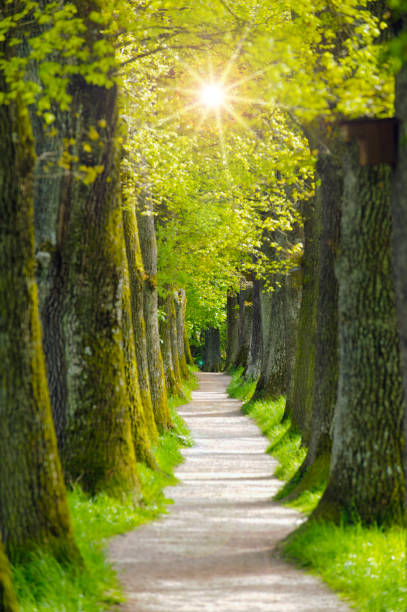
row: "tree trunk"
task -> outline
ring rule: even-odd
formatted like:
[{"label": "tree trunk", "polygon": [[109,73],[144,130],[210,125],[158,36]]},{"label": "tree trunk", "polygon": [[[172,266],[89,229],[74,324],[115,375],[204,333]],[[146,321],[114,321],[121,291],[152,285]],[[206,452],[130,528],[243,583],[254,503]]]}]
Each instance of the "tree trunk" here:
[{"label": "tree trunk", "polygon": [[0,539],[0,612],[18,612],[19,608],[12,584],[9,564],[3,549],[3,546]]},{"label": "tree trunk", "polygon": [[185,325],[184,328],[184,343],[185,357],[187,364],[193,366],[194,364],[194,360],[191,352],[189,340],[187,330]]},{"label": "tree trunk", "polygon": [[168,309],[167,313],[170,333],[171,350],[174,373],[178,389],[181,390],[182,379],[179,359],[178,346],[177,319],[176,309],[175,302],[175,294],[174,290],[170,290],[170,294],[168,302]]},{"label": "tree trunk", "polygon": [[321,184],[316,190],[316,199],[321,202],[321,227],[318,282],[319,289],[317,300],[313,402],[309,444],[306,458],[297,472],[284,489],[290,493],[289,497],[294,498],[305,489],[310,489],[328,480],[332,442],[331,430],[336,401],[338,381],[338,286],[334,267],[339,245],[340,227],[340,206],[343,194],[343,172],[341,162],[343,155],[343,144],[339,144],[337,134],[335,140],[331,138],[328,145],[320,148],[316,171]]},{"label": "tree trunk", "polygon": [[[2,166],[0,188],[0,265],[1,277],[0,308],[0,457],[0,515],[1,537],[9,557],[13,561],[36,547],[46,548],[58,557],[71,559],[79,557],[73,538],[65,488],[58,456],[56,439],[52,420],[41,340],[41,332],[35,276],[33,214],[33,178],[34,154],[29,117],[18,101],[8,106],[0,105],[0,158]],[[0,72],[0,89],[6,92],[6,84]]]},{"label": "tree trunk", "polygon": [[185,355],[184,336],[186,307],[186,295],[184,290],[180,288],[175,297],[176,323],[177,335],[178,353],[179,363],[181,374],[181,378],[188,379],[189,377],[189,372],[187,367],[187,363]]},{"label": "tree trunk", "polygon": [[[404,430],[405,441],[407,441],[407,408],[406,404],[407,394],[407,272],[407,203],[406,199],[407,187],[407,143],[406,139],[407,113],[406,97],[407,93],[407,67],[405,64],[396,79],[396,116],[399,121],[399,140],[398,161],[394,175],[392,189],[392,231],[393,263],[400,346],[400,351],[405,403]],[[407,476],[407,444],[406,442],[404,463],[405,479]]]},{"label": "tree trunk", "polygon": [[165,313],[165,318],[161,319],[159,325],[160,335],[162,342],[161,347],[167,390],[170,395],[175,396],[181,393],[180,381],[175,377],[172,347],[170,323],[173,297],[169,292],[165,299],[159,300]]},{"label": "tree trunk", "polygon": [[356,145],[345,158],[343,205],[342,209],[340,253],[337,266],[339,289],[339,378],[337,403],[335,412],[331,466],[328,486],[313,516],[339,521],[343,515],[349,520],[360,520],[364,523],[401,524],[405,521],[405,484],[402,466],[403,458],[403,416],[404,410],[394,298],[390,244],[391,238],[391,223],[389,195],[391,168],[385,165],[360,167]]},{"label": "tree trunk", "polygon": [[211,328],[205,330],[204,334],[205,340],[203,354],[203,371],[214,372],[218,372],[222,370],[222,365],[220,351],[220,334],[219,329]]},{"label": "tree trunk", "polygon": [[226,358],[225,371],[227,371],[234,367],[237,361],[239,350],[239,301],[237,295],[229,293],[227,297],[227,339]]},{"label": "tree trunk", "polygon": [[[275,287],[269,296],[262,295],[262,301],[263,309],[261,315],[261,319],[264,324],[264,346],[261,373],[256,388],[255,397],[264,397],[277,398],[287,392],[291,373],[293,367],[292,363],[294,358],[296,330],[298,314],[298,303],[299,291],[290,275],[280,276],[280,287]],[[269,316],[269,323],[265,323],[265,318]]]},{"label": "tree trunk", "polygon": [[140,395],[150,439],[153,443],[159,437],[155,421],[151,396],[148,367],[146,334],[143,305],[144,279],[145,275],[142,260],[136,215],[132,202],[127,202],[123,207],[123,218],[130,287],[132,321],[135,349],[135,354],[138,376]]},{"label": "tree trunk", "polygon": [[[130,417],[131,405],[126,382],[123,349],[122,309],[126,267],[124,247],[124,238],[119,183],[119,158],[115,146],[117,118],[117,88],[108,89],[87,84],[80,76],[75,76],[71,84],[72,96],[70,138],[76,138],[78,163],[73,172],[87,165],[92,168],[99,167],[104,169],[93,181],[75,179],[71,172],[66,178],[60,204],[59,237],[61,264],[60,278],[65,289],[62,324],[67,368],[67,406],[55,407],[56,411],[66,409],[66,426],[62,443],[62,458],[67,477],[73,481],[80,480],[82,486],[92,494],[103,489],[118,495],[137,486],[136,466]],[[98,142],[89,154],[83,147],[92,126],[98,126],[103,121],[106,125]],[[60,287],[56,285],[47,301],[49,310]],[[49,369],[55,367],[48,358]],[[85,9],[81,4],[79,14]]]},{"label": "tree trunk", "polygon": [[304,206],[303,214],[304,222],[304,252],[302,260],[302,294],[299,315],[296,356],[293,376],[289,388],[285,412],[285,416],[291,417],[293,426],[301,432],[304,444],[308,444],[311,424],[313,400],[315,353],[316,310],[317,306],[318,284],[318,268],[320,212],[317,202],[307,202]]},{"label": "tree trunk", "polygon": [[154,219],[151,202],[148,197],[140,199],[137,215],[142,256],[146,278],[144,285],[144,316],[146,327],[147,351],[151,395],[156,424],[159,430],[165,430],[172,426],[168,402],[163,363],[160,346],[158,319],[157,265],[157,248],[154,223]]},{"label": "tree trunk", "polygon": [[123,257],[124,267],[124,273],[122,293],[122,325],[124,368],[125,378],[128,395],[133,441],[136,460],[146,463],[149,467],[156,468],[157,466],[152,450],[152,441],[140,394],[134,337],[133,321],[131,307],[131,294],[129,276],[127,266],[126,254]]},{"label": "tree trunk", "polygon": [[252,322],[248,363],[245,373],[245,377],[248,379],[256,379],[260,376],[263,353],[262,323],[261,312],[261,298],[260,294],[261,290],[261,281],[257,279],[254,279],[253,284],[253,299]]},{"label": "tree trunk", "polygon": [[244,288],[242,288],[238,296],[239,306],[238,337],[238,341],[239,345],[237,357],[233,367],[247,367],[250,344],[252,319],[253,295],[253,290],[251,285]]}]

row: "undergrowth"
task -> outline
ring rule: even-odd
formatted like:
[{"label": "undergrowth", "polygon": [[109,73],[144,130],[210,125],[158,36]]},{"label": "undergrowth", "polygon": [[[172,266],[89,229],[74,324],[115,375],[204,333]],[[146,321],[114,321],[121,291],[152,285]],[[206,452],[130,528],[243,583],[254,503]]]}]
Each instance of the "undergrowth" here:
[{"label": "undergrowth", "polygon": [[[384,530],[376,526],[366,527],[359,525],[337,525],[327,522],[307,521],[282,544],[282,549],[287,558],[317,574],[333,589],[350,600],[353,607],[361,612],[405,612],[407,608],[407,579],[405,549],[407,530],[398,528]],[[271,441],[267,451],[280,462],[274,475],[285,481],[289,481],[297,471],[305,457],[306,449],[301,446],[300,436],[293,431],[289,420],[283,420],[285,401],[283,397],[273,401],[265,399],[251,401],[257,381],[246,381],[242,378],[243,368],[233,373],[229,394],[244,401],[243,411],[255,420],[262,432]],[[324,491],[327,482],[313,483],[312,490],[304,490],[294,501],[284,502],[283,496],[291,489],[285,486],[275,498],[309,516],[317,505]]]},{"label": "undergrowth", "polygon": [[181,448],[193,444],[187,427],[175,410],[177,406],[188,401],[191,389],[198,387],[194,376],[183,384],[183,398],[170,398],[170,407],[174,429],[161,436],[154,453],[159,469],[154,471],[143,464],[137,465],[141,489],[141,499],[136,504],[132,496],[122,500],[114,499],[103,493],[92,498],[83,492],[79,486],[75,486],[68,494],[75,537],[84,562],[84,566],[62,565],[50,555],[43,552],[33,553],[25,563],[12,568],[14,586],[20,605],[21,612],[91,612],[109,610],[124,600],[115,573],[104,552],[107,538],[134,529],[166,512],[168,504],[173,502],[164,495],[164,487],[177,484],[177,480],[173,474],[174,467],[182,461]]}]

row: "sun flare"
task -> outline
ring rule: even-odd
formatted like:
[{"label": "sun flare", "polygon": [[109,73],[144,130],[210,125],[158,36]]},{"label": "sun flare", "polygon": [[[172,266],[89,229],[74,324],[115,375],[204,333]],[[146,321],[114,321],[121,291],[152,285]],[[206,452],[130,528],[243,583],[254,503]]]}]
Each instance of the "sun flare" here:
[{"label": "sun flare", "polygon": [[225,91],[221,85],[216,83],[211,83],[203,86],[200,92],[199,98],[202,104],[211,109],[215,109],[220,107],[224,104],[225,100]]}]

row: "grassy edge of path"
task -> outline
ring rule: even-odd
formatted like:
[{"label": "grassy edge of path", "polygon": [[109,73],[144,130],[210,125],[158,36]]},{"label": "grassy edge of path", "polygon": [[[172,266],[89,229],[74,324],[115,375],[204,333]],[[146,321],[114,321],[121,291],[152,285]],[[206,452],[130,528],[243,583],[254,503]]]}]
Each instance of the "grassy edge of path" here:
[{"label": "grassy edge of path", "polygon": [[188,429],[176,411],[176,407],[189,401],[191,391],[199,386],[195,377],[191,372],[191,378],[183,384],[184,397],[169,398],[170,406],[175,429],[161,436],[154,453],[160,471],[154,471],[142,464],[137,465],[142,491],[142,499],[136,502],[131,498],[118,501],[102,493],[92,498],[84,494],[78,485],[68,495],[74,528],[75,538],[85,563],[83,567],[62,565],[51,556],[41,552],[33,553],[28,561],[23,564],[12,567],[13,585],[18,598],[21,612],[91,612],[109,610],[124,599],[115,571],[106,557],[105,551],[106,539],[133,529],[167,512],[167,506],[173,502],[165,497],[164,488],[177,483],[173,469],[183,461],[180,449],[192,444]]},{"label": "grassy edge of path", "polygon": [[[362,612],[404,612],[407,608],[407,579],[405,550],[407,533],[405,529],[395,528],[385,530],[375,526],[367,528],[359,524],[351,525],[336,525],[326,522],[306,522],[280,546],[286,559],[318,575],[334,590],[344,597],[352,607]],[[244,401],[243,411],[254,420],[270,442],[268,450],[279,462],[275,475],[283,481],[289,480],[295,473],[305,457],[306,451],[299,436],[291,432],[289,421],[282,421],[286,399],[250,401],[257,382],[244,380],[241,369],[233,373],[228,390],[229,394]],[[317,504],[326,486],[326,482],[315,483],[312,490],[305,490],[297,500],[287,503],[308,516]]]}]

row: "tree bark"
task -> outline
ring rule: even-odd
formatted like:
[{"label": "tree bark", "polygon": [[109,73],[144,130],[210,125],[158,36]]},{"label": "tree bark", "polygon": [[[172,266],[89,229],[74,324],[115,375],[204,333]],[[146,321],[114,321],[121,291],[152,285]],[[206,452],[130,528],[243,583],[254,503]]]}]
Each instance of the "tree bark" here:
[{"label": "tree bark", "polygon": [[310,201],[304,204],[302,213],[304,221],[304,252],[302,260],[302,292],[298,326],[297,346],[294,370],[292,379],[290,383],[285,412],[285,417],[291,417],[293,426],[303,435],[303,442],[307,445],[309,440],[312,414],[314,381],[315,353],[316,316],[318,287],[318,267],[320,216],[319,203]]},{"label": "tree bark", "polygon": [[176,381],[178,390],[181,390],[182,378],[179,358],[178,347],[177,318],[175,302],[175,291],[171,288],[168,303],[167,302],[168,308],[167,313],[169,326],[171,347],[172,361],[173,362],[174,374]]},{"label": "tree bark", "polygon": [[[407,65],[404,65],[396,79],[396,96],[395,100],[396,110],[396,116],[399,121],[398,160],[393,178],[391,203],[392,209],[392,233],[393,265],[400,346],[400,351],[405,404],[404,427],[404,439],[407,440],[407,317],[407,243],[406,239],[407,231],[407,203],[405,195],[407,191],[407,144],[406,139],[407,127],[407,107],[406,103],[407,87]],[[405,477],[407,480],[407,442],[405,446],[404,468]]]},{"label": "tree bark", "polygon": [[252,322],[248,362],[245,374],[245,378],[255,380],[260,376],[263,353],[262,322],[261,311],[261,281],[255,278],[253,282],[253,299]]},{"label": "tree bark", "polygon": [[[299,288],[294,283],[290,275],[280,276],[280,286],[275,288],[269,295],[262,294],[261,299],[262,306],[261,319],[263,326],[263,338],[264,346],[260,377],[256,386],[255,397],[265,397],[276,398],[287,393],[293,364],[298,313]],[[266,318],[270,319],[266,324]]]},{"label": "tree bark", "polygon": [[251,327],[252,324],[253,290],[251,285],[241,289],[238,297],[239,309],[238,334],[238,343],[239,345],[236,360],[232,365],[234,367],[247,367],[249,351],[250,347]]},{"label": "tree bark", "polygon": [[[0,364],[0,457],[0,515],[1,537],[10,560],[14,561],[36,547],[44,548],[59,557],[72,560],[80,557],[73,539],[65,488],[57,450],[56,438],[52,420],[42,347],[37,288],[35,280],[33,215],[33,178],[34,156],[31,128],[28,116],[18,101],[0,107],[0,154],[2,179],[0,183]],[[0,72],[0,89],[6,92],[6,84]]]},{"label": "tree bark", "polygon": [[327,488],[314,514],[318,518],[326,518],[339,521],[343,515],[349,520],[360,520],[364,523],[403,524],[405,520],[405,481],[403,471],[403,419],[404,409],[394,297],[390,243],[391,239],[390,189],[391,167],[384,165],[360,167],[357,146],[353,146],[345,157],[344,186],[341,226],[341,244],[337,267],[339,290],[339,372],[338,395],[335,413],[330,477]]},{"label": "tree bark", "polygon": [[0,612],[18,612],[19,608],[12,584],[9,564],[3,549],[3,546],[0,539]]},{"label": "tree bark", "polygon": [[227,339],[226,358],[225,371],[227,371],[234,367],[237,361],[239,350],[239,304],[238,295],[229,293],[227,297]]},{"label": "tree bark", "polygon": [[193,366],[194,364],[194,360],[191,352],[189,340],[187,330],[185,325],[184,328],[184,343],[185,357],[187,364]]},{"label": "tree bark", "polygon": [[172,426],[168,402],[163,363],[160,346],[158,319],[157,265],[157,247],[152,206],[148,197],[140,196],[137,212],[141,250],[146,279],[144,285],[144,317],[146,326],[147,352],[149,371],[150,388],[156,424],[159,430],[163,431]]},{"label": "tree bark", "polygon": [[218,372],[222,370],[222,365],[220,351],[220,334],[219,329],[211,328],[205,330],[204,335],[205,340],[203,354],[203,371],[214,372]]},{"label": "tree bark", "polygon": [[[295,498],[305,489],[311,489],[328,480],[332,442],[332,425],[337,394],[338,378],[338,285],[335,273],[335,262],[339,246],[340,230],[340,209],[343,193],[343,171],[342,167],[343,147],[336,135],[330,137],[329,142],[320,146],[316,170],[320,185],[316,189],[316,199],[321,207],[321,221],[320,250],[318,260],[318,287],[315,342],[314,382],[311,427],[307,456],[298,471],[284,488],[291,499]],[[322,143],[322,135],[318,142]]]},{"label": "tree bark", "polygon": [[180,381],[176,378],[174,370],[173,353],[172,338],[170,326],[171,325],[170,321],[172,314],[171,315],[173,297],[169,291],[165,299],[158,301],[160,302],[165,314],[165,318],[160,320],[159,327],[161,340],[162,342],[161,347],[167,390],[170,395],[179,395],[181,391]]},{"label": "tree bark", "polygon": [[123,261],[124,263],[124,273],[122,293],[122,329],[123,345],[124,367],[125,378],[128,395],[130,415],[134,448],[137,461],[142,461],[154,470],[157,466],[152,450],[152,439],[150,436],[150,431],[141,398],[140,394],[134,337],[133,319],[131,308],[131,290],[126,257],[124,253]]},{"label": "tree bark", "polygon": [[185,354],[184,337],[186,306],[186,295],[184,289],[179,289],[174,299],[176,314],[176,324],[177,336],[178,354],[181,378],[188,379],[189,377],[189,371],[187,367],[187,363]]},{"label": "tree bark", "polygon": [[135,350],[135,359],[137,367],[140,395],[142,405],[150,439],[153,443],[158,439],[158,433],[154,415],[150,388],[147,353],[147,345],[143,303],[144,283],[145,275],[142,260],[136,215],[132,202],[125,202],[123,209],[123,219],[125,240],[130,283],[131,311]]}]

